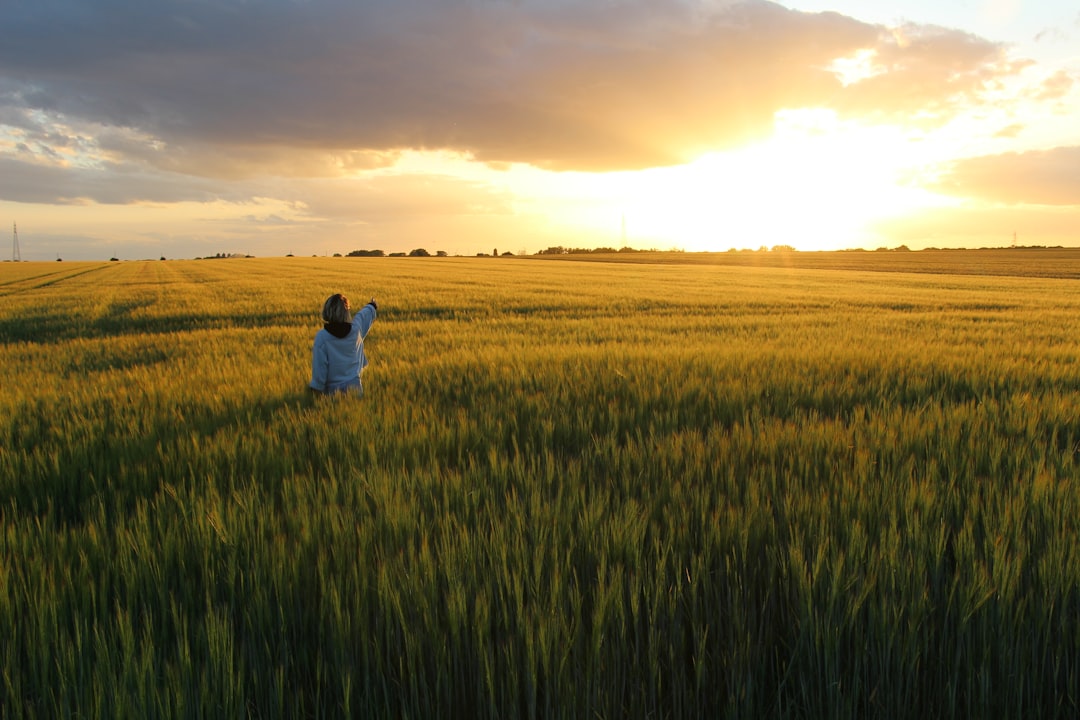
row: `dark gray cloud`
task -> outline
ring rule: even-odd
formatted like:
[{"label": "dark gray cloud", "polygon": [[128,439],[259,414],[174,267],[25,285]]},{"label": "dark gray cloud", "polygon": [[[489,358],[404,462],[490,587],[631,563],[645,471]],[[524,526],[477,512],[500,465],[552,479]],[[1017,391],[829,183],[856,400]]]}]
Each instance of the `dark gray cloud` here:
[{"label": "dark gray cloud", "polygon": [[[151,171],[144,167],[131,165],[112,165],[101,167],[76,167],[29,162],[17,156],[0,156],[0,198],[15,202],[72,205],[91,203],[122,205],[140,202],[167,203],[188,201],[203,202],[218,199],[241,201],[250,197],[246,192],[239,191],[232,198],[228,188],[202,178]],[[27,150],[21,155],[28,156],[35,154]]]},{"label": "dark gray cloud", "polygon": [[[11,118],[19,108],[116,131],[98,141],[130,161],[186,173],[233,177],[269,171],[286,175],[323,175],[347,161],[375,165],[388,154],[404,148],[450,149],[470,153],[485,163],[522,162],[555,169],[626,169],[672,164],[770,134],[774,111],[788,107],[832,107],[847,113],[900,119],[929,111],[945,116],[1011,71],[1001,46],[958,31],[911,25],[899,34],[834,13],[803,14],[763,0],[710,3],[685,0],[624,0],[564,2],[514,0],[8,0],[0,49],[0,118]],[[877,51],[878,74],[845,87],[828,67],[832,61],[864,49]]]},{"label": "dark gray cloud", "polygon": [[1016,205],[1023,204],[1073,206],[1080,205],[1080,147],[1059,147],[1050,150],[1000,154],[968,158],[953,163],[935,189],[948,194],[999,203]]}]

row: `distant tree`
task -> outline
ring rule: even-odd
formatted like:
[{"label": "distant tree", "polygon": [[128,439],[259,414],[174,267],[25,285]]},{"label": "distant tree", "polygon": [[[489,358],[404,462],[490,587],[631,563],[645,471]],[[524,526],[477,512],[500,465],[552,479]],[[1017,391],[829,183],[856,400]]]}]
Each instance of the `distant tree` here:
[{"label": "distant tree", "polygon": [[384,251],[380,249],[372,250],[360,249],[362,250],[355,250],[348,253],[348,257],[384,257],[385,255]]},{"label": "distant tree", "polygon": [[774,245],[771,250],[773,252],[786,253],[797,252],[796,248],[790,245]]},{"label": "distant tree", "polygon": [[510,257],[514,256],[514,253],[510,251],[505,251],[502,253],[502,257]]},{"label": "distant tree", "polygon": [[407,254],[403,252],[394,252],[389,254],[389,257],[406,257]]},{"label": "distant tree", "polygon": [[338,252],[333,253],[333,257],[342,257],[342,254]]},{"label": "distant tree", "polygon": [[285,256],[291,258],[295,256],[291,253],[289,253]]},{"label": "distant tree", "polygon": [[160,259],[160,261],[165,261],[166,259],[166,257],[165,256],[161,256]]},{"label": "distant tree", "polygon": [[538,252],[538,254],[543,255],[558,255],[567,254],[567,249],[562,246],[554,246]]},{"label": "distant tree", "polygon": [[430,257],[430,253],[425,249],[419,248],[411,251],[409,254],[410,257]]},{"label": "distant tree", "polygon": [[110,262],[115,262],[119,261],[119,258],[115,257],[111,257],[110,260]]},{"label": "distant tree", "polygon": [[436,252],[436,256],[439,257],[448,257],[448,253],[446,251],[440,250]]}]

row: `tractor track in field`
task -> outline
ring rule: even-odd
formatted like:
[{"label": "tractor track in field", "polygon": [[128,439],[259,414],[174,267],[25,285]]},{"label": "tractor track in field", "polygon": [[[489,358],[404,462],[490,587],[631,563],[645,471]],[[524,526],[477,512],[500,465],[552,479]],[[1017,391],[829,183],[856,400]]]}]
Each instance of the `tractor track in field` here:
[{"label": "tractor track in field", "polygon": [[0,297],[5,297],[58,284],[62,282],[106,269],[109,265],[95,265],[91,267],[72,270],[60,270],[30,277],[14,279],[0,282]]}]

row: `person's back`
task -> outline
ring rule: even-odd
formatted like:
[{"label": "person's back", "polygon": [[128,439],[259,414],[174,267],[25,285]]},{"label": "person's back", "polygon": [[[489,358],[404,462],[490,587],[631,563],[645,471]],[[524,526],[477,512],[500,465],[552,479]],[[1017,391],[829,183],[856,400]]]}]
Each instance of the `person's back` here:
[{"label": "person's back", "polygon": [[330,394],[342,392],[355,392],[360,395],[363,391],[361,375],[368,363],[364,349],[364,340],[376,317],[377,306],[374,298],[351,318],[348,299],[340,294],[334,294],[325,301],[322,314],[324,326],[315,336],[312,355],[312,374],[309,386],[313,391],[322,394]]}]

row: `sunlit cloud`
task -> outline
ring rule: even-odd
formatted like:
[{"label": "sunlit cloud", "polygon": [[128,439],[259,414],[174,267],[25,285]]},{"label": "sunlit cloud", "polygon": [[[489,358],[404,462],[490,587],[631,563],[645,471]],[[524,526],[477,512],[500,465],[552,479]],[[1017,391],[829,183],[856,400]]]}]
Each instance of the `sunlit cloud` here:
[{"label": "sunlit cloud", "polygon": [[[199,219],[198,226],[155,236],[213,238],[213,226],[230,242],[250,233],[267,247],[303,232],[325,244],[415,242],[436,232],[460,249],[472,238],[486,247],[499,234],[552,244],[633,242],[700,248],[749,243],[830,246],[889,241],[868,225],[873,218],[967,199],[1000,202],[1072,202],[1072,177],[1036,151],[1071,160],[1069,147],[1080,144],[1071,121],[1080,102],[1075,65],[1041,66],[1001,40],[910,19],[886,25],[835,12],[800,12],[766,1],[620,0],[610,3],[538,1],[222,0],[216,3],[40,0],[5,9],[5,42],[0,44],[0,200],[43,219],[54,206],[80,210],[96,223],[108,216],[98,206],[138,208],[131,217],[150,224],[172,221],[173,206]],[[1002,22],[1021,6],[1006,1],[980,5],[987,23]],[[108,226],[138,242],[135,222]],[[1007,175],[1027,177],[1026,190]]]},{"label": "sunlit cloud", "polygon": [[957,196],[1008,204],[1026,204],[1080,206],[1080,146],[1055,148],[1051,150],[1004,154],[970,158],[954,162],[937,187],[939,191]]},{"label": "sunlit cloud", "polygon": [[[62,4],[21,5],[0,55],[0,61],[37,80],[15,86],[22,104],[48,111],[58,126],[68,117],[116,129],[107,148],[171,170],[234,177],[250,173],[263,161],[268,173],[317,174],[320,161],[301,158],[357,154],[372,158],[410,148],[466,151],[482,162],[519,162],[557,169],[606,170],[669,165],[770,135],[774,113],[785,108],[830,107],[857,115],[944,116],[999,77],[1016,72],[999,45],[957,31],[911,25],[888,30],[833,13],[799,13],[761,0],[737,3],[624,2],[602,7],[591,4],[410,2],[390,5],[324,0],[302,3],[268,1],[252,3],[104,3],[103,12],[83,14],[79,22],[56,22]],[[142,149],[125,140],[143,139]],[[33,46],[18,37],[37,37]]]},{"label": "sunlit cloud", "polygon": [[1076,87],[1077,81],[1075,76],[1067,70],[1060,69],[1046,79],[1038,86],[1033,95],[1034,99],[1042,101],[1053,100],[1059,100],[1067,96]]}]

